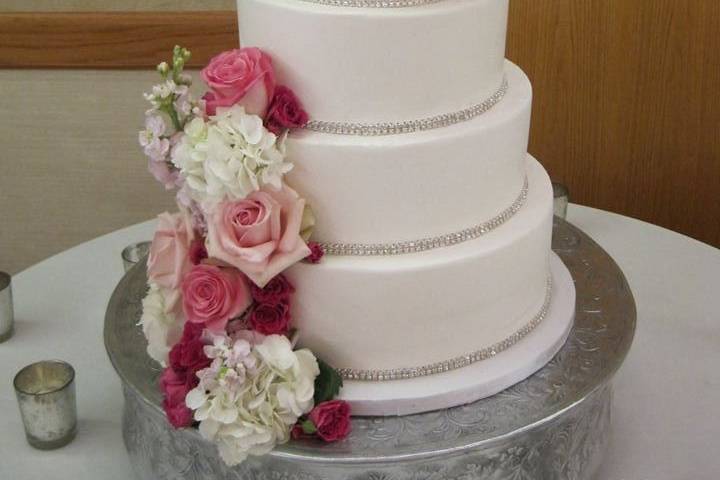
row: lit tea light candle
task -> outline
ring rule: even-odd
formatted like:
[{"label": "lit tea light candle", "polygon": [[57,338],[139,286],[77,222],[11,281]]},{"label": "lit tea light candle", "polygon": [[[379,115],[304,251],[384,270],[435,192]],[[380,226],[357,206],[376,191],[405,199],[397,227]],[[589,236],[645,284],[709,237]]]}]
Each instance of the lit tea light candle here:
[{"label": "lit tea light candle", "polygon": [[554,200],[553,205],[554,215],[566,220],[567,215],[567,211],[569,202],[569,192],[568,188],[564,185],[556,182],[552,182]]},{"label": "lit tea light candle", "polygon": [[0,343],[1,343],[7,340],[12,336],[14,329],[14,318],[12,292],[11,277],[10,275],[4,272],[0,271]]},{"label": "lit tea light candle", "polygon": [[42,361],[27,366],[18,372],[14,380],[14,386],[25,430],[28,443],[36,448],[45,450],[59,448],[73,440],[76,434],[77,419],[74,377],[75,373],[73,367],[65,362],[57,361]]}]

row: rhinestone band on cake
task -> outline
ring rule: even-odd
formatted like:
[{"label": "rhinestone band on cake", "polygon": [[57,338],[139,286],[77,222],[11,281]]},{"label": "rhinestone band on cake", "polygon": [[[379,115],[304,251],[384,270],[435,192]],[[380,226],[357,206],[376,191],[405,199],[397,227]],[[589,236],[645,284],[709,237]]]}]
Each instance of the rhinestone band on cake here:
[{"label": "rhinestone band on cake", "polygon": [[509,337],[488,347],[444,361],[417,367],[412,367],[382,370],[361,370],[349,368],[341,368],[337,370],[340,376],[346,380],[382,382],[428,376],[455,370],[491,358],[513,346],[533,331],[544,319],[547,315],[552,295],[552,278],[548,277],[544,302],[540,310],[534,315],[532,319]]},{"label": "rhinestone band on cake", "polygon": [[422,119],[399,122],[365,124],[361,123],[351,123],[311,120],[304,128],[308,130],[322,133],[361,136],[381,136],[412,133],[445,127],[470,120],[489,111],[503,99],[508,90],[508,79],[504,77],[500,88],[487,99],[480,103],[456,112],[438,115]]},{"label": "rhinestone band on cake", "polygon": [[475,239],[494,230],[508,221],[521,209],[527,199],[529,184],[526,176],[521,190],[518,196],[511,205],[493,218],[478,225],[453,233],[415,240],[392,243],[378,244],[345,243],[333,242],[318,242],[327,255],[344,256],[384,256],[416,253],[439,248],[447,247]]},{"label": "rhinestone band on cake", "polygon": [[446,0],[301,0],[308,3],[312,3],[329,6],[367,8],[398,8],[422,6],[430,4],[439,3]]}]

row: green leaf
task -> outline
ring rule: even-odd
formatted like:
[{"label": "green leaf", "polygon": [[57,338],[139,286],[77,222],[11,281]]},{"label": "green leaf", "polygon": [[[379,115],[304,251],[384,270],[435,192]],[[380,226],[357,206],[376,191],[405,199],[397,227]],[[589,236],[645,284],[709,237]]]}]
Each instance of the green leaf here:
[{"label": "green leaf", "polygon": [[312,435],[316,433],[317,432],[317,428],[316,427],[312,421],[308,419],[305,419],[301,424],[302,429],[304,433],[308,435]]},{"label": "green leaf", "polygon": [[343,381],[337,371],[322,360],[318,359],[320,374],[316,377],[314,386],[315,390],[314,395],[314,401],[316,405],[323,402],[333,399],[339,393],[340,389],[343,385]]}]

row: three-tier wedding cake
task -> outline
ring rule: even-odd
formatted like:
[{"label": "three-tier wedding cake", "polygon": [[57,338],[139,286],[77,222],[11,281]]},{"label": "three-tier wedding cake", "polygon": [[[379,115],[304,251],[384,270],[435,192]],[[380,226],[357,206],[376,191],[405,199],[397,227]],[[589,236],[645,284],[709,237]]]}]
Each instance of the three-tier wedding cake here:
[{"label": "three-tier wedding cake", "polygon": [[197,426],[203,437],[217,443],[222,458],[232,466],[296,437],[317,436],[329,442],[344,438],[351,431],[350,415],[402,415],[451,407],[490,396],[528,377],[548,362],[564,343],[572,323],[575,299],[572,278],[551,249],[553,194],[544,168],[527,153],[532,91],[526,75],[504,57],[508,0],[238,0],[240,48],[217,54],[200,74],[209,90],[197,101],[190,92],[191,77],[182,71],[191,52],[176,46],[172,62],[157,66],[163,81],[145,95],[151,106],[139,139],[155,177],[169,189],[176,188],[180,213],[161,215],[147,262],[148,289],[140,322],[148,343],[147,354],[164,367],[160,382],[167,418],[175,428]]},{"label": "three-tier wedding cake", "polygon": [[[303,332],[301,342],[340,370],[346,379],[346,394],[362,404],[354,410],[372,414],[416,411],[454,404],[495,393],[533,372],[559,348],[569,325],[572,289],[565,285],[552,285],[551,262],[552,195],[550,181],[542,166],[527,154],[532,88],[524,72],[504,58],[508,0],[310,0],[238,0],[240,44],[258,46],[273,56],[278,77],[296,91],[312,116],[308,126],[288,138],[288,151],[296,166],[287,178],[313,206],[318,221],[313,236],[330,253],[321,265],[298,264],[289,271],[298,286],[294,308],[296,325]],[[455,374],[457,383],[442,379],[418,381],[416,389],[401,380],[385,386],[356,384],[429,376],[464,367],[512,348],[519,350],[505,367],[489,374],[486,367]],[[536,345],[525,345],[519,341],[544,321],[554,295],[565,296],[557,327]]]}]

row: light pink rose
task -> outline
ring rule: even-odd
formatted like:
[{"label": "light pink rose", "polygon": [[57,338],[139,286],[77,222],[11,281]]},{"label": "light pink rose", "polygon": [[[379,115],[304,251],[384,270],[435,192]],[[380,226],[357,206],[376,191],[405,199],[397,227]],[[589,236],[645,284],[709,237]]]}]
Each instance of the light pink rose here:
[{"label": "light pink rose", "polygon": [[206,104],[206,114],[215,115],[218,107],[229,107],[237,104],[245,108],[246,113],[253,114],[264,117],[272,99],[275,87],[275,75],[270,57],[258,48],[242,48],[224,52],[214,57],[202,71],[202,77],[210,89],[203,97]]},{"label": "light pink rose", "polygon": [[257,285],[262,288],[274,277],[290,266],[309,255],[310,250],[300,236],[301,221],[305,203],[295,191],[284,185],[278,191],[269,187],[253,192],[244,199],[219,203],[210,214],[208,225],[207,249],[209,257],[222,261],[239,269]]},{"label": "light pink rose", "polygon": [[185,275],[182,285],[183,309],[188,322],[202,324],[208,329],[214,332],[223,332],[229,320],[233,319],[243,313],[252,302],[250,291],[242,274],[234,269],[202,264],[193,266],[191,270]]},{"label": "light pink rose", "polygon": [[189,249],[194,237],[193,230],[186,217],[180,213],[170,214],[166,212],[158,216],[158,225],[151,245],[147,264],[148,278],[165,291],[166,310],[170,311],[175,309],[180,298],[180,287],[184,276],[190,269],[192,265],[189,256]]}]

